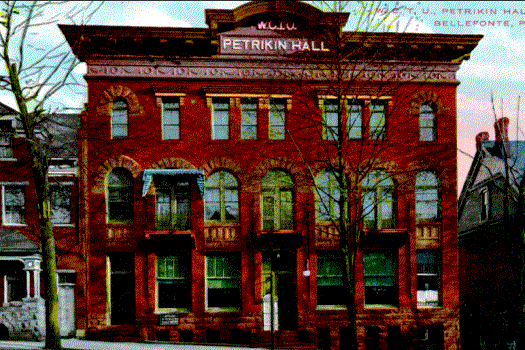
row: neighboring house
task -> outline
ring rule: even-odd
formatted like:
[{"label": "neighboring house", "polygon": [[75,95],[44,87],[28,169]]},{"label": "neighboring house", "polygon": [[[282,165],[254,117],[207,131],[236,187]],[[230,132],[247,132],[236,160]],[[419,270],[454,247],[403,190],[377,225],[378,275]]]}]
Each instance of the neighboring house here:
[{"label": "neighboring house", "polygon": [[465,347],[476,348],[481,344],[501,341],[510,343],[515,340],[512,327],[515,323],[513,312],[516,307],[513,300],[515,295],[511,267],[511,243],[508,232],[503,229],[505,217],[505,179],[509,178],[509,217],[512,226],[518,195],[518,189],[522,184],[525,167],[525,141],[509,141],[507,132],[509,120],[501,117],[495,124],[495,140],[489,140],[489,132],[481,132],[476,137],[477,150],[458,201],[458,217],[461,317],[462,343]]},{"label": "neighboring house", "polygon": [[[278,347],[344,349],[349,329],[342,291],[342,261],[338,258],[339,238],[329,219],[339,215],[332,199],[339,194],[332,175],[321,166],[326,159],[325,145],[335,142],[337,105],[328,93],[330,83],[318,63],[330,49],[324,38],[327,28],[342,30],[349,13],[326,13],[302,2],[255,1],[230,10],[206,10],[207,28],[157,28],[60,25],[77,58],[87,63],[88,102],[78,129],[78,152],[68,153],[63,141],[76,139],[72,136],[52,139],[48,146],[53,158],[49,174],[57,192],[53,205],[61,298],[75,309],[63,308],[64,334],[77,334],[99,339],[245,343],[255,346],[269,346],[271,329],[270,300],[275,299],[274,318]],[[364,178],[357,196],[365,210],[362,231],[365,237],[357,252],[355,298],[359,349],[417,347],[459,349],[459,312],[457,247],[456,165],[456,73],[482,36],[386,33],[362,34],[342,32],[348,48],[359,46],[378,60],[357,65],[364,79],[344,98],[348,149],[374,150],[378,145],[386,150],[376,157],[377,167]],[[38,269],[23,265],[32,255],[39,262],[35,200],[23,140],[12,121],[12,138],[2,140],[2,214],[0,252],[7,256],[2,242],[18,241],[15,262],[17,272],[4,272],[3,292],[7,302],[39,297]],[[316,177],[313,181],[294,146],[307,150]],[[303,115],[315,115],[309,130]],[[346,161],[355,160],[359,152],[347,152]],[[315,184],[330,196],[316,196]],[[388,94],[378,92],[378,81],[387,87]],[[0,331],[15,334],[6,324]],[[59,126],[74,119],[64,116]],[[392,126],[405,119],[402,129]]]},{"label": "neighboring house", "polygon": [[[27,149],[18,113],[7,106],[0,104],[0,175],[1,197],[0,245],[0,296],[2,303],[0,310],[0,339],[42,339],[45,333],[43,291],[40,274],[42,261],[40,251],[36,199]],[[76,257],[78,253],[77,234],[77,221],[75,193],[77,189],[76,133],[78,128],[79,115],[60,114],[46,117],[46,123],[41,124],[39,131],[50,159],[49,180],[51,184],[52,208],[52,219],[58,257],[57,264],[58,270],[60,311],[61,315],[61,335],[66,336],[75,335],[74,304],[72,285],[77,264]]]}]

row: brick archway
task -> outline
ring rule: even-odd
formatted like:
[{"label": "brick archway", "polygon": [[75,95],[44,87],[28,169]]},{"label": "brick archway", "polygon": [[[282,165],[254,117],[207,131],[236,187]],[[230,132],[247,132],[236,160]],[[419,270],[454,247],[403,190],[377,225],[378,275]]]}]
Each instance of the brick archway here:
[{"label": "brick archway", "polygon": [[121,156],[111,158],[105,161],[98,169],[96,178],[94,180],[94,184],[92,188],[92,192],[96,194],[103,194],[105,187],[105,181],[108,174],[114,169],[120,167],[124,168],[130,171],[130,172],[135,179],[143,170],[139,163],[133,159],[129,157],[124,155],[119,155]]},{"label": "brick archway", "polygon": [[150,168],[155,169],[170,169],[168,168],[177,169],[196,169],[196,167],[192,164],[185,160],[181,158],[169,157],[171,158],[164,158],[154,163],[150,166]]},{"label": "brick archway", "polygon": [[113,102],[115,98],[119,97],[125,99],[128,106],[128,111],[129,115],[143,115],[144,111],[142,106],[140,106],[138,99],[135,93],[129,88],[125,86],[119,85],[115,85],[117,86],[112,86],[104,91],[97,107],[97,111],[100,115],[110,116]]},{"label": "brick archway", "polygon": [[261,187],[262,179],[269,170],[276,169],[282,169],[287,171],[291,174],[295,187],[298,192],[311,192],[312,181],[306,176],[302,168],[297,164],[285,158],[274,158],[270,159],[267,159],[258,164],[251,176],[247,184],[247,192],[259,192]]},{"label": "brick archway", "polygon": [[413,96],[411,100],[410,105],[408,112],[410,114],[419,114],[421,104],[425,102],[432,102],[436,109],[434,112],[436,114],[442,114],[446,111],[441,100],[440,95],[435,92],[426,90],[425,91],[421,91],[417,93]]}]

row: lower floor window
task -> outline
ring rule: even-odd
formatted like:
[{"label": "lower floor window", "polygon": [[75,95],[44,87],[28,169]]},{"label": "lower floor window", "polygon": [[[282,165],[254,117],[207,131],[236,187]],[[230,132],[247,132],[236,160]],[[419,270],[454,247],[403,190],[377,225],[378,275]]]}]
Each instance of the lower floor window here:
[{"label": "lower floor window", "polygon": [[343,261],[340,255],[336,253],[320,253],[317,257],[317,306],[343,306],[344,304],[345,296],[343,284],[343,270],[344,266]]},{"label": "lower floor window", "polygon": [[397,303],[396,273],[394,256],[393,252],[372,251],[372,252],[364,252],[364,274],[365,304],[368,305],[396,305]]},{"label": "lower floor window", "polygon": [[440,261],[440,256],[439,252],[431,250],[422,250],[417,252],[417,306],[439,306],[440,275],[439,273]]},{"label": "lower floor window", "polygon": [[3,188],[3,225],[25,225],[25,200],[24,193],[25,187],[17,185],[4,185]]},{"label": "lower floor window", "polygon": [[190,254],[180,254],[168,256],[157,256],[157,283],[158,309],[191,309],[191,258]]},{"label": "lower floor window", "polygon": [[206,257],[207,270],[206,283],[206,296],[207,308],[240,309],[241,305],[240,258],[239,254],[218,254]]}]

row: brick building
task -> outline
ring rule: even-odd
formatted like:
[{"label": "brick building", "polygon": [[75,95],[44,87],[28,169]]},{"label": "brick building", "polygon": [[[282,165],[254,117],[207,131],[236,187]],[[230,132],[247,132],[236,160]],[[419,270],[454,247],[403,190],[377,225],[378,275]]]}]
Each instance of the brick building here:
[{"label": "brick building", "polygon": [[[60,25],[61,29],[77,57],[87,64],[88,103],[78,130],[78,230],[74,246],[85,263],[69,265],[76,273],[76,327],[92,338],[244,343],[267,346],[270,341],[272,298],[274,302],[274,323],[278,346],[343,349],[347,324],[342,289],[342,266],[337,254],[339,241],[330,219],[339,215],[330,196],[316,198],[315,184],[330,194],[338,193],[330,173],[324,172],[323,163],[336,157],[330,146],[336,143],[337,122],[333,122],[334,107],[333,80],[325,68],[336,49],[327,34],[341,31],[348,18],[348,13],[327,13],[301,2],[256,1],[231,10],[206,10],[207,28],[160,28]],[[349,193],[370,209],[356,220],[366,238],[357,255],[355,298],[360,349],[424,345],[455,350],[459,345],[459,318],[456,210],[456,70],[477,44],[481,36],[341,32],[344,50],[355,50],[353,70],[347,72],[355,83],[343,96],[345,162],[354,163],[364,154],[378,166],[363,181],[362,191]]]}]

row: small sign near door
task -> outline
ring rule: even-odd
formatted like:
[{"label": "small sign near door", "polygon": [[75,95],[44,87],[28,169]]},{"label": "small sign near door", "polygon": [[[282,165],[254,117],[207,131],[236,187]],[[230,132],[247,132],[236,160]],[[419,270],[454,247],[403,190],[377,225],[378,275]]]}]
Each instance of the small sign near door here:
[{"label": "small sign near door", "polygon": [[168,313],[166,314],[160,314],[159,317],[159,325],[162,326],[166,326],[179,325],[179,314],[177,313]]}]

